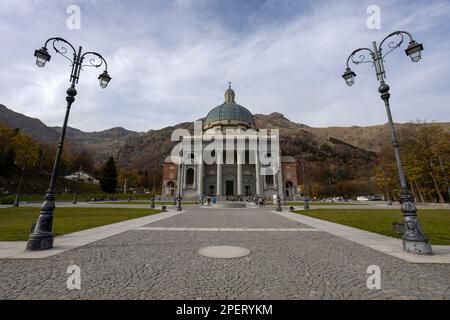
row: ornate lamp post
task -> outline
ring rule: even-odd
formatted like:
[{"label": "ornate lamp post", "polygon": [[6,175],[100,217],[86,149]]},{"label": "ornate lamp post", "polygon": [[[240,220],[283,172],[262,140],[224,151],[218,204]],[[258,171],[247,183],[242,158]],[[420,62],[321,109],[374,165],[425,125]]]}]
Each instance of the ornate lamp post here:
[{"label": "ornate lamp post", "polygon": [[[42,250],[52,248],[54,237],[52,232],[53,214],[55,207],[55,203],[56,185],[61,157],[62,153],[70,110],[77,94],[75,87],[79,79],[81,70],[85,67],[99,67],[105,64],[105,71],[98,77],[101,88],[106,88],[111,79],[107,71],[107,63],[101,55],[95,52],[87,52],[83,54],[81,45],[77,51],[68,41],[61,38],[55,37],[47,40],[42,48],[35,51],[36,63],[38,67],[44,67],[46,62],[50,61],[51,57],[47,48],[50,42],[55,52],[61,55],[70,61],[71,69],[70,80],[71,84],[67,91],[67,95],[66,99],[67,103],[66,111],[64,120],[54,162],[49,188],[44,198],[39,217],[33,232],[29,237],[27,245],[27,250]],[[88,64],[82,64],[88,55],[95,56],[90,58]],[[66,55],[71,48],[73,55],[72,59]]]},{"label": "ornate lamp post", "polygon": [[81,165],[80,167],[77,174],[77,178],[75,182],[75,191],[72,203],[75,205],[76,203],[77,205],[78,188],[78,181],[80,180],[80,176],[82,168]]},{"label": "ornate lamp post", "polygon": [[302,153],[301,158],[301,163],[303,182],[305,191],[304,206],[304,210],[308,210],[310,209],[309,202],[309,193],[306,186],[306,180],[305,169],[303,155]]},{"label": "ornate lamp post", "polygon": [[[432,254],[432,249],[429,243],[429,239],[424,233],[421,228],[417,214],[417,209],[414,204],[414,200],[412,194],[410,193],[402,165],[396,130],[392,118],[389,101],[390,96],[389,87],[385,82],[386,76],[384,65],[384,58],[391,52],[398,48],[403,44],[405,35],[409,38],[409,45],[405,51],[407,56],[411,58],[412,62],[418,62],[421,58],[421,52],[423,49],[423,45],[414,41],[410,33],[403,31],[397,31],[390,34],[382,40],[378,47],[375,41],[372,44],[373,48],[360,48],[353,51],[347,59],[347,68],[342,76],[349,86],[353,86],[356,75],[349,66],[350,59],[355,65],[363,63],[370,63],[375,69],[376,75],[380,85],[378,90],[385,105],[391,133],[391,138],[400,180],[401,194],[400,198],[401,204],[401,210],[404,217],[405,233],[402,238],[404,251],[416,254]],[[387,45],[390,50],[383,55],[382,50],[383,44],[389,39],[391,39]],[[372,60],[366,60],[365,52],[369,52]],[[358,60],[353,59],[357,53],[359,53]]]},{"label": "ornate lamp post", "polygon": [[158,161],[156,161],[156,167],[154,168],[153,177],[152,195],[151,202],[151,209],[155,209],[155,188],[156,176],[158,165]]},{"label": "ornate lamp post", "polygon": [[180,160],[179,171],[180,176],[178,190],[178,195],[176,198],[177,211],[182,211],[182,182],[183,176],[182,172],[183,168],[182,162]]},{"label": "ornate lamp post", "polygon": [[281,199],[279,195],[280,194],[277,194],[276,201],[276,212],[282,212]]},{"label": "ornate lamp post", "polygon": [[25,164],[21,167],[21,171],[19,183],[17,191],[13,205],[16,207],[19,207],[20,202],[19,200],[21,188],[26,165]]},{"label": "ornate lamp post", "polygon": [[183,176],[183,151],[184,153],[183,149],[180,149],[179,154],[179,170],[178,168],[179,179],[177,188],[177,192],[178,194],[176,198],[177,211],[182,211],[182,200]]}]

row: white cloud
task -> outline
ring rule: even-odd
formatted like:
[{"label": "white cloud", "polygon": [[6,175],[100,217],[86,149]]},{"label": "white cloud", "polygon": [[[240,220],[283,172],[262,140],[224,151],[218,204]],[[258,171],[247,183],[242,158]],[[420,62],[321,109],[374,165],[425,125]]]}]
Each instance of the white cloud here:
[{"label": "white cloud", "polygon": [[115,126],[144,131],[200,118],[222,101],[227,82],[232,81],[237,94],[237,102],[247,107],[254,113],[282,112],[292,120],[314,126],[332,126],[376,124],[385,122],[383,106],[377,92],[377,85],[373,70],[367,65],[355,67],[357,83],[349,89],[340,76],[344,70],[346,57],[355,48],[369,45],[395,29],[405,29],[412,32],[425,45],[424,58],[419,64],[411,64],[402,49],[388,56],[386,64],[395,120],[404,122],[417,118],[450,122],[450,113],[445,111],[450,99],[446,84],[450,75],[449,43],[441,38],[450,27],[448,19],[449,5],[444,2],[421,3],[381,2],[382,30],[372,31],[366,28],[366,9],[370,2],[308,2],[301,11],[291,1],[283,2],[282,10],[287,13],[290,5],[294,9],[288,15],[274,14],[279,2],[270,1],[249,11],[247,20],[242,21],[244,13],[235,1],[236,18],[229,14],[230,8],[225,11],[207,1],[141,2],[110,1],[78,1],[82,11],[82,30],[65,30],[66,7],[74,1],[8,1],[0,3],[0,30],[10,30],[0,36],[4,49],[0,54],[6,63],[0,64],[0,102],[15,110],[41,119],[49,125],[58,125],[62,122],[69,69],[67,62],[54,53],[51,62],[43,69],[33,68],[33,52],[48,36],[59,35],[84,48],[100,52],[108,61],[112,82],[106,90],[99,89],[97,77],[101,70],[83,70],[69,125],[85,130],[100,130]]}]

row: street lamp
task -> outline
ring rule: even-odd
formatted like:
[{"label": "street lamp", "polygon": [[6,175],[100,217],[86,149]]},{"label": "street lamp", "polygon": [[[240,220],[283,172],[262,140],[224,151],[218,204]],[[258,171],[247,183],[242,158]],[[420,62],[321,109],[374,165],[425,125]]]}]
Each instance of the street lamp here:
[{"label": "street lamp", "polygon": [[[356,65],[363,63],[370,63],[375,69],[376,75],[380,85],[378,90],[385,105],[390,128],[393,147],[400,180],[401,194],[400,198],[401,204],[401,210],[403,214],[405,232],[402,238],[404,251],[416,254],[432,254],[432,249],[429,243],[429,239],[424,233],[421,227],[417,214],[417,209],[414,204],[414,199],[409,189],[403,169],[400,154],[396,130],[392,118],[389,101],[390,96],[389,87],[385,82],[386,74],[384,66],[384,58],[391,52],[398,48],[403,44],[405,34],[410,40],[408,47],[405,51],[406,55],[410,57],[413,62],[418,62],[421,58],[421,52],[423,49],[423,45],[414,41],[410,33],[403,31],[397,31],[390,34],[382,40],[378,47],[376,41],[372,42],[373,50],[368,48],[360,48],[352,52],[347,60],[347,68],[342,76],[349,86],[353,85],[356,74],[350,69],[349,64],[350,60]],[[391,39],[387,45],[390,50],[383,55],[382,50],[383,44],[389,39]],[[368,60],[364,54],[365,52],[369,52],[372,60]],[[357,53],[359,54],[357,60],[353,59]],[[392,37],[397,37],[393,41]]]},{"label": "street lamp", "polygon": [[14,204],[12,204],[16,207],[19,207],[19,198],[22,185],[23,178],[25,170],[25,163],[21,168],[21,173],[18,187],[14,202]]},{"label": "street lamp", "polygon": [[[54,237],[52,232],[53,218],[53,212],[55,208],[55,203],[56,185],[61,157],[62,155],[68,120],[71,106],[75,100],[77,93],[75,86],[79,80],[81,70],[85,67],[93,67],[98,68],[105,64],[105,70],[99,77],[101,87],[105,89],[111,79],[107,72],[107,62],[101,55],[95,52],[87,52],[82,55],[82,46],[76,51],[72,44],[61,38],[55,37],[47,40],[42,48],[35,51],[36,63],[38,67],[43,67],[51,58],[47,48],[50,42],[54,50],[65,58],[70,61],[71,69],[70,80],[71,84],[67,91],[67,95],[66,99],[67,103],[66,112],[54,162],[49,188],[45,196],[37,222],[33,232],[29,237],[27,245],[27,250],[41,250],[53,248]],[[72,58],[66,55],[68,52],[68,48],[72,50],[73,56]],[[82,64],[87,56],[92,56],[86,64]]]},{"label": "street lamp", "polygon": [[180,176],[178,190],[178,195],[176,199],[177,209],[177,211],[182,211],[182,186],[183,172],[182,174],[183,167],[181,158],[180,157],[179,174],[179,178]]},{"label": "street lamp", "polygon": [[77,173],[77,177],[75,183],[75,191],[72,203],[75,205],[77,204],[78,188],[78,182],[80,179],[80,177],[82,168],[81,165]]},{"label": "street lamp", "polygon": [[183,154],[183,149],[180,149],[179,154],[179,165],[178,174],[179,178],[178,182],[177,191],[178,195],[176,199],[177,211],[181,212],[182,210],[182,196],[183,192],[182,188],[183,184],[183,159],[184,161]]},{"label": "street lamp", "polygon": [[306,182],[305,168],[304,163],[303,154],[301,154],[301,162],[302,174],[304,189],[305,196],[304,201],[304,210],[308,210],[310,209],[309,202],[309,193],[307,189]]},{"label": "street lamp", "polygon": [[156,176],[158,165],[158,161],[156,161],[156,167],[154,168],[153,177],[152,195],[151,202],[151,209],[155,209],[155,188]]},{"label": "street lamp", "polygon": [[282,212],[281,199],[280,195],[278,194],[277,193],[276,200],[276,212]]}]

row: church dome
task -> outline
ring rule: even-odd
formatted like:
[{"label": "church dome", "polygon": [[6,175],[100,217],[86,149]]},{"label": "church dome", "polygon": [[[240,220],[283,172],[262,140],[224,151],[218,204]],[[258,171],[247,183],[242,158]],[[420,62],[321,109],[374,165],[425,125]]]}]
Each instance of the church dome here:
[{"label": "church dome", "polygon": [[225,95],[225,102],[222,104],[212,109],[208,114],[203,122],[203,130],[204,130],[220,125],[229,125],[234,126],[241,125],[245,126],[249,128],[256,128],[254,117],[250,111],[244,107],[240,105],[235,102],[235,93],[230,85],[229,89],[226,90]]}]

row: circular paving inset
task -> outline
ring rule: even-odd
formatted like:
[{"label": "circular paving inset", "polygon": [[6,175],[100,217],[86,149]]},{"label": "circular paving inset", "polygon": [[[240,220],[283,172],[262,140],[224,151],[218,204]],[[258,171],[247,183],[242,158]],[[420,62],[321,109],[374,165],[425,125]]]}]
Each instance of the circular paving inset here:
[{"label": "circular paving inset", "polygon": [[232,246],[212,246],[208,247],[202,248],[198,250],[198,254],[199,254],[206,257],[223,259],[238,258],[244,257],[250,254],[251,252],[250,250],[242,247]]}]

